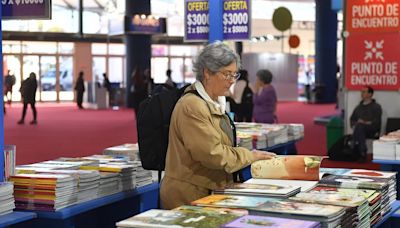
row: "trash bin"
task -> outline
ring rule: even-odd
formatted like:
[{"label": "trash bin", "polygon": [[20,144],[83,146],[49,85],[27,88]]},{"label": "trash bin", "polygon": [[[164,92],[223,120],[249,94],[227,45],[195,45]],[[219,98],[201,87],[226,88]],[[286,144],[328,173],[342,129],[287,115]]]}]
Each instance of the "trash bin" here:
[{"label": "trash bin", "polygon": [[329,121],[326,126],[327,148],[328,151],[344,134],[344,124],[342,118],[338,117],[332,117]]}]

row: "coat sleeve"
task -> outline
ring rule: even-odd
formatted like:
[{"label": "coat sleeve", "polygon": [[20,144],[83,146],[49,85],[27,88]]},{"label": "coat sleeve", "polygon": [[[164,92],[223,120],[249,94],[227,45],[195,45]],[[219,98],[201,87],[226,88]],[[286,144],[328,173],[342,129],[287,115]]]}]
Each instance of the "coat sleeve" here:
[{"label": "coat sleeve", "polygon": [[251,151],[241,147],[234,147],[222,143],[222,138],[218,130],[213,126],[209,111],[201,111],[201,107],[193,107],[186,105],[188,106],[183,107],[183,115],[181,119],[179,128],[181,132],[182,140],[192,159],[199,162],[204,166],[210,169],[222,169],[229,174],[247,166],[253,162],[253,156]]}]

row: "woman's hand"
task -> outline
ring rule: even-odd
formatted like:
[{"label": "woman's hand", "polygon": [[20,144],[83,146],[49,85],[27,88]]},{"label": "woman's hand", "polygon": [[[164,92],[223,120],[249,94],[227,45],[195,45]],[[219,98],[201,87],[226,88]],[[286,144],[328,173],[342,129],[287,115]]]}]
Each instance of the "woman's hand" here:
[{"label": "woman's hand", "polygon": [[274,153],[265,151],[253,150],[253,153],[254,161],[263,160],[268,160],[273,158],[277,155]]}]

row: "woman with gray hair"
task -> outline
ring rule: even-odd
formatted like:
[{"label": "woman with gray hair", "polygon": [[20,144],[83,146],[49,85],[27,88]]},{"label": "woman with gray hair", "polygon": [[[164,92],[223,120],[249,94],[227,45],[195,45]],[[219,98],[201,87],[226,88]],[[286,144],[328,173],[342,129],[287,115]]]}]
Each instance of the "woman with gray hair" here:
[{"label": "woman with gray hair", "polygon": [[274,154],[262,151],[250,151],[245,148],[234,146],[234,136],[230,121],[225,111],[225,98],[231,86],[239,77],[237,72],[240,64],[239,57],[227,46],[220,42],[216,42],[208,45],[202,50],[194,61],[194,70],[197,81],[186,89],[186,93],[177,103],[171,117],[168,149],[166,159],[165,174],[161,184],[160,195],[163,208],[170,209],[186,204],[210,194],[212,190],[223,187],[233,182],[232,174],[258,160],[273,158]]},{"label": "woman with gray hair", "polygon": [[255,86],[255,89],[253,97],[253,117],[256,123],[274,123],[277,119],[276,115],[277,105],[277,97],[276,92],[274,88],[271,84],[273,77],[272,73],[269,70],[263,69],[256,73],[257,78]]}]

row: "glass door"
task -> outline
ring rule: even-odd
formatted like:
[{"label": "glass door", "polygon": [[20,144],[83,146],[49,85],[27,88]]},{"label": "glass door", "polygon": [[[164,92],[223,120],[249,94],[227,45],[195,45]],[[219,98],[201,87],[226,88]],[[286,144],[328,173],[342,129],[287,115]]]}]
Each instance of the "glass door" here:
[{"label": "glass door", "polygon": [[73,73],[73,57],[71,56],[59,56],[58,61],[59,59],[59,100],[64,101],[72,101],[74,98],[74,94]]},{"label": "glass door", "polygon": [[38,82],[40,94],[40,100],[43,101],[56,101],[57,99],[57,89],[59,82],[58,78],[59,72],[57,72],[56,68],[56,57],[54,56],[40,56],[40,77],[38,77]]},{"label": "glass door", "polygon": [[3,75],[7,75],[9,70],[10,75],[14,75],[15,77],[15,83],[12,87],[12,90],[6,95],[5,100],[10,102],[12,101],[16,101],[20,100],[20,95],[19,90],[21,82],[21,65],[20,56],[18,55],[4,55],[3,58]]},{"label": "glass door", "polygon": [[154,83],[158,84],[165,83],[166,79],[167,79],[166,75],[166,71],[168,68],[168,58],[166,57],[154,57],[152,58],[151,59],[151,72]]},{"label": "glass door", "polygon": [[171,67],[172,73],[171,77],[172,81],[178,84],[180,84],[184,82],[184,59],[182,58],[171,58]]}]

